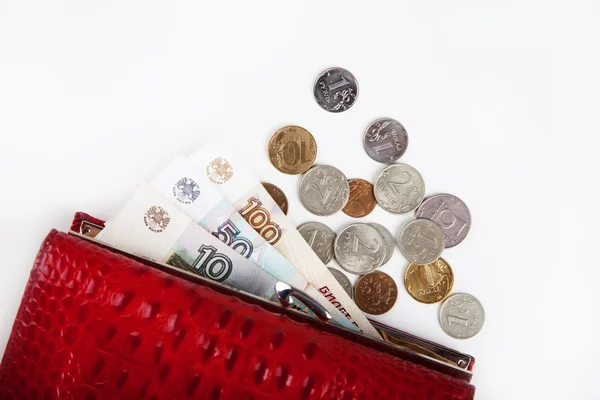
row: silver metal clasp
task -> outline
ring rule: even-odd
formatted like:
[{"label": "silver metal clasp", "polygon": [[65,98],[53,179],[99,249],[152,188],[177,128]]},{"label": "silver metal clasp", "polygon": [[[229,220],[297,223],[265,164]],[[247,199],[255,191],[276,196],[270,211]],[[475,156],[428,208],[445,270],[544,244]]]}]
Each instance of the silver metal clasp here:
[{"label": "silver metal clasp", "polygon": [[95,238],[100,232],[103,228],[100,226],[84,220],[81,224],[80,231],[79,233],[83,235],[84,236],[91,238]]},{"label": "silver metal clasp", "polygon": [[287,308],[294,304],[294,299],[302,303],[321,320],[325,322],[331,321],[332,317],[326,309],[319,304],[319,303],[303,292],[296,289],[284,282],[278,281],[275,286],[275,292],[282,306]]},{"label": "silver metal clasp", "polygon": [[401,349],[437,360],[467,371],[473,362],[473,357],[469,355],[463,354],[457,351],[438,344],[398,330],[378,322],[370,320],[371,323],[380,334],[383,340]]}]

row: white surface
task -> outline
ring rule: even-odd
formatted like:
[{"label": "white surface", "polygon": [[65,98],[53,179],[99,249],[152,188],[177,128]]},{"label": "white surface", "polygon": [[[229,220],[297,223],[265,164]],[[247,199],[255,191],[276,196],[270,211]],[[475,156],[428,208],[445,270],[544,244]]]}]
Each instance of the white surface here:
[{"label": "white surface", "polygon": [[[290,199],[290,216],[295,224],[316,219],[338,230],[352,220],[344,215],[318,219],[302,209],[296,193],[298,178],[281,174],[269,165],[265,148],[270,135],[283,124],[298,124],[312,131],[319,145],[317,162],[335,165],[349,176],[373,180],[382,166],[366,157],[360,139],[369,121],[384,116],[396,118],[407,127],[410,143],[404,161],[416,167],[425,178],[428,193],[449,192],[460,196],[469,206],[475,222],[465,242],[444,254],[456,272],[455,290],[474,293],[486,307],[486,324],[479,336],[463,342],[448,337],[438,328],[437,307],[418,304],[406,294],[400,279],[406,264],[398,252],[384,269],[400,282],[397,307],[382,319],[411,332],[473,354],[477,359],[474,379],[479,399],[597,399],[600,275],[594,244],[598,241],[596,200],[598,177],[592,175],[597,155],[598,70],[598,4],[592,1],[455,1],[415,2],[278,2],[141,2],[24,1],[0,3],[0,224],[0,316],[0,347],[4,347],[38,246],[51,228],[67,229],[73,212],[82,209],[104,219],[114,214],[143,179],[150,179],[178,153],[190,153],[212,135],[225,136],[235,148],[245,151],[257,176],[284,188]],[[352,70],[361,85],[358,101],[351,110],[335,116],[320,109],[312,98],[312,83],[322,69],[336,64]],[[379,221],[395,233],[410,216],[393,216],[378,208],[366,221]]]}]

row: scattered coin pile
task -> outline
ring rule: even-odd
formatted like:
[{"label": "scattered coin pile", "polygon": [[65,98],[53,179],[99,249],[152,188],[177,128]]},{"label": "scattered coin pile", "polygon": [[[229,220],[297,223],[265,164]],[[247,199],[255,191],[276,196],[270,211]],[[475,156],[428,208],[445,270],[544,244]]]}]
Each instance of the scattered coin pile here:
[{"label": "scattered coin pile", "polygon": [[[325,265],[334,257],[345,272],[360,276],[353,288],[349,278],[336,268],[328,268],[335,278],[366,314],[377,315],[386,313],[395,305],[398,294],[397,285],[391,277],[378,269],[390,261],[396,245],[409,263],[404,273],[404,285],[410,296],[418,302],[429,304],[441,302],[439,317],[440,326],[449,335],[456,338],[469,338],[478,333],[484,323],[484,310],[479,301],[471,295],[462,293],[451,294],[454,283],[454,273],[448,262],[440,256],[445,248],[455,247],[465,239],[471,224],[471,215],[465,203],[457,197],[449,194],[437,194],[425,198],[425,183],[420,173],[412,166],[397,162],[407,150],[408,135],[403,125],[390,117],[374,120],[363,135],[363,146],[368,156],[378,162],[387,164],[379,174],[374,185],[363,179],[347,179],[343,172],[331,165],[314,165],[317,153],[317,144],[312,134],[300,126],[285,126],[273,134],[268,146],[269,158],[274,167],[285,174],[295,175],[302,174],[299,186],[299,197],[304,207],[314,215],[329,216],[341,210],[350,217],[361,218],[370,214],[377,204],[390,213],[401,214],[415,210],[415,219],[407,223],[395,238],[385,226],[374,223],[352,223],[337,234],[322,222],[308,222],[299,226],[298,230]],[[325,111],[337,113],[349,109],[357,100],[358,88],[356,77],[343,68],[330,68],[319,75],[314,87],[314,98]],[[273,184],[262,183],[286,213],[288,203],[284,193]]]}]

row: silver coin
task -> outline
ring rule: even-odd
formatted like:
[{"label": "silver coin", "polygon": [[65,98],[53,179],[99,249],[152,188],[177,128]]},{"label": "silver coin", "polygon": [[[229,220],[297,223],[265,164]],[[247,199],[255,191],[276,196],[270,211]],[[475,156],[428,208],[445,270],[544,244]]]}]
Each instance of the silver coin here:
[{"label": "silver coin", "polygon": [[303,175],[300,181],[299,197],[302,203],[307,210],[316,215],[323,216],[331,215],[342,209],[349,199],[350,189],[346,176],[338,169],[334,167],[326,165],[319,165],[312,168]]},{"label": "silver coin", "polygon": [[336,238],[334,245],[334,251],[336,259],[342,268],[349,273],[359,275],[365,274],[373,271],[380,267],[385,257],[386,252],[383,238],[375,228],[367,224],[358,223],[360,224],[352,224],[343,229]]},{"label": "silver coin", "polygon": [[356,101],[358,94],[358,85],[355,76],[347,70],[342,68],[334,67],[336,68],[330,68],[322,72],[317,79],[314,86],[314,96],[316,101],[320,107],[327,111],[336,113],[344,111],[350,108]]},{"label": "silver coin", "polygon": [[406,151],[408,144],[408,136],[406,131],[402,124],[395,120],[390,118],[382,118],[372,122],[368,127],[363,138],[363,145],[365,150],[370,157],[376,161],[383,163],[389,163],[398,160]]},{"label": "silver coin", "polygon": [[433,221],[441,227],[445,237],[445,247],[448,248],[455,246],[464,240],[468,233],[471,225],[471,214],[466,204],[458,197],[448,194],[438,194],[429,197],[416,209],[416,218],[423,218]]},{"label": "silver coin", "polygon": [[353,298],[353,288],[352,284],[347,276],[342,272],[334,268],[330,267],[328,267],[330,273],[334,276],[337,281],[347,293],[350,297],[351,298]]},{"label": "silver coin", "polygon": [[485,318],[485,313],[482,305],[475,297],[469,294],[462,293],[458,293],[450,296],[441,304],[439,314],[439,321],[441,326],[445,333],[455,338],[462,339],[470,338],[476,335],[482,329]]},{"label": "silver coin", "polygon": [[374,191],[375,197],[379,205],[387,211],[396,214],[405,213],[412,210],[418,206],[423,199],[425,191],[425,185],[422,177],[418,171],[410,165],[399,163],[386,167],[379,175],[375,183]]},{"label": "silver coin", "polygon": [[329,263],[333,257],[334,251],[334,243],[336,235],[334,231],[325,224],[318,222],[308,222],[299,226],[297,230],[324,264]]},{"label": "silver coin", "polygon": [[444,235],[442,229],[435,223],[426,219],[417,219],[410,222],[404,226],[397,238],[397,243],[401,252],[408,261],[416,264],[423,265],[434,262],[442,254],[444,247]]},{"label": "silver coin", "polygon": [[395,248],[395,244],[394,237],[388,229],[382,225],[377,223],[369,223],[367,224],[375,228],[379,232],[383,239],[385,246],[385,257],[381,265],[382,266],[389,262],[393,254]]}]

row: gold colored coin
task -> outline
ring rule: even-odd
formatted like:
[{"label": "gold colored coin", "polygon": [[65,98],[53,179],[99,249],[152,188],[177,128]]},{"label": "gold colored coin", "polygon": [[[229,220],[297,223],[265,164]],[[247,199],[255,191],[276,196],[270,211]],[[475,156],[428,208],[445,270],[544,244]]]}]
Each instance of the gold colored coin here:
[{"label": "gold colored coin", "polygon": [[314,163],[317,155],[317,144],[312,134],[302,127],[296,126],[287,126],[278,130],[271,138],[269,142],[268,149],[269,159],[275,168],[284,173],[294,175],[303,173],[309,169]]},{"label": "gold colored coin", "polygon": [[288,200],[284,192],[280,188],[273,184],[265,182],[261,182],[263,186],[268,193],[274,200],[285,215],[287,215],[288,209]]},{"label": "gold colored coin", "polygon": [[416,300],[422,303],[431,304],[439,302],[445,298],[452,290],[454,282],[454,276],[450,265],[441,257],[429,264],[421,265],[410,263],[405,271],[404,282],[407,292]]},{"label": "gold colored coin", "polygon": [[350,191],[349,199],[342,211],[349,216],[356,218],[360,218],[368,215],[373,211],[377,203],[374,194],[373,185],[364,179],[351,179],[348,180]]},{"label": "gold colored coin", "polygon": [[393,307],[396,302],[398,294],[397,286],[392,278],[388,275],[380,271],[377,271],[361,276],[357,281],[354,288],[354,299],[358,307],[363,311],[372,315],[378,315],[386,313]]}]

